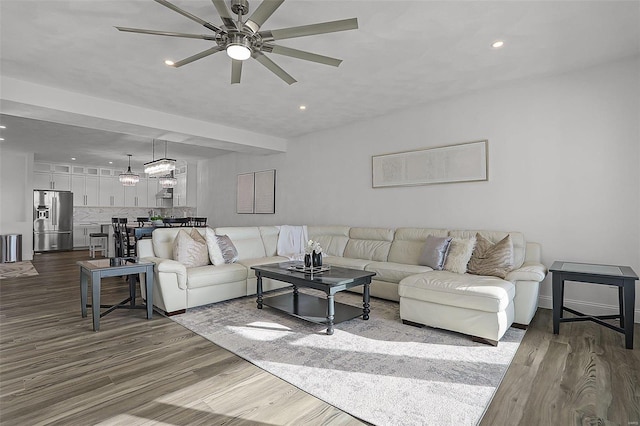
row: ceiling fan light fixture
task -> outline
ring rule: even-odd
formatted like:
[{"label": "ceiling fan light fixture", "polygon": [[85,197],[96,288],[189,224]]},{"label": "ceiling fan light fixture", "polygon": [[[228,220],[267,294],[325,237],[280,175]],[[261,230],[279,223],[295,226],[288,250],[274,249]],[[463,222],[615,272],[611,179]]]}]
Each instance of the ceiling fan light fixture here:
[{"label": "ceiling fan light fixture", "polygon": [[251,57],[251,52],[249,40],[244,36],[238,35],[234,35],[229,43],[226,48],[227,55],[233,59],[243,61]]}]

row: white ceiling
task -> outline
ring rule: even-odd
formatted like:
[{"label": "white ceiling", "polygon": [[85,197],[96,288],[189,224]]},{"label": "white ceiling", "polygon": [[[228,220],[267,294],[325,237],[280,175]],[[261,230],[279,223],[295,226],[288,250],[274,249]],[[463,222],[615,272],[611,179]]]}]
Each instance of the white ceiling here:
[{"label": "white ceiling", "polygon": [[[209,41],[123,33],[113,27],[120,26],[203,34],[209,30],[152,0],[72,1],[1,0],[0,5],[0,69],[3,76],[150,109],[285,139],[382,115],[439,99],[518,80],[560,73],[640,54],[640,1],[441,1],[287,0],[261,28],[274,29],[355,17],[359,20],[359,30],[284,40],[280,44],[345,60],[338,68],[276,55],[269,56],[299,82],[289,86],[252,59],[244,64],[241,85],[230,85],[230,59],[222,52],[176,69],[163,65],[164,59],[182,59],[210,47]],[[127,151],[141,157],[140,163],[150,160],[151,139],[140,135],[53,124],[44,121],[8,116],[6,107],[0,119],[8,124],[1,147],[15,145],[32,148],[38,157],[66,161],[74,149],[85,150],[93,162],[113,158],[125,165]],[[210,0],[172,0],[174,4],[217,25],[221,22]],[[169,155],[188,159],[207,158],[227,151],[208,147],[169,145]],[[489,45],[496,39],[505,40],[505,47],[496,51]],[[297,107],[302,103],[309,108],[302,113]],[[250,1],[253,10],[258,0]]]}]

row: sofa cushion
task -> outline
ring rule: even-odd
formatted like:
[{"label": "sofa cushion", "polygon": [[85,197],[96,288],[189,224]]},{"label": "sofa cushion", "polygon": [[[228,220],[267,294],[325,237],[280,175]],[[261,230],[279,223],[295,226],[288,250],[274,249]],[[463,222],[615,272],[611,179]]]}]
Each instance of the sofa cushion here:
[{"label": "sofa cushion", "polygon": [[235,246],[231,240],[227,235],[216,235],[216,239],[224,260],[224,263],[228,264],[231,263],[235,263],[238,259],[238,252]]},{"label": "sofa cushion", "polygon": [[203,266],[209,264],[209,257],[206,242],[199,232],[194,229],[193,228],[190,235],[186,230],[180,230],[174,239],[173,248],[173,259],[185,265],[186,268]]},{"label": "sofa cushion", "polygon": [[391,262],[371,262],[366,265],[364,270],[377,273],[374,280],[394,283],[398,283],[403,279],[409,276],[430,271],[433,269],[427,266],[402,264]]},{"label": "sofa cushion", "polygon": [[475,237],[478,233],[494,244],[500,241],[508,235],[510,234],[513,246],[514,262],[513,268],[519,268],[524,263],[526,242],[522,233],[518,232],[489,231],[477,230],[451,230],[448,236],[463,238],[468,238]]},{"label": "sofa cushion", "polygon": [[445,271],[433,271],[426,273],[410,276],[400,281],[398,291],[401,298],[408,298],[446,305],[490,312],[503,312],[513,300],[515,293],[515,287],[513,283],[495,277],[461,274]]},{"label": "sofa cushion", "polygon": [[263,243],[264,248],[266,256],[276,256],[278,236],[279,236],[279,226],[260,226],[259,230]]},{"label": "sofa cushion", "polygon": [[435,270],[442,270],[444,265],[451,241],[451,237],[442,237],[428,236],[421,253],[419,260],[419,265],[428,266]]},{"label": "sofa cushion", "polygon": [[394,230],[386,228],[351,228],[349,232],[349,240],[345,248],[343,256],[348,258],[357,259],[365,259],[377,261],[387,261],[388,254],[394,234]]},{"label": "sofa cushion", "polygon": [[461,274],[467,273],[467,266],[472,255],[476,242],[475,237],[470,239],[452,237],[444,266],[445,270]]},{"label": "sofa cushion", "polygon": [[476,247],[470,260],[468,266],[468,272],[477,275],[487,275],[496,276],[501,278],[505,278],[508,272],[513,269],[513,248],[510,235],[508,235],[498,243],[493,244],[489,241],[480,235],[477,235],[476,242]]},{"label": "sofa cushion", "polygon": [[290,260],[286,257],[280,256],[271,256],[267,257],[253,259],[247,259],[237,262],[243,265],[248,269],[248,278],[252,278],[255,277],[255,271],[251,268],[252,266],[270,264],[275,263],[286,262]]},{"label": "sofa cushion", "polygon": [[[173,259],[173,243],[177,234],[181,230],[185,230],[185,228],[168,228],[161,228],[155,229],[152,233],[152,241],[153,251],[156,257],[168,259]],[[200,234],[204,234],[206,228],[195,228]]]},{"label": "sofa cushion", "polygon": [[308,237],[314,241],[317,241],[323,249],[324,253],[333,256],[343,256],[345,248],[349,239],[349,233],[350,227],[344,226],[307,226]]},{"label": "sofa cushion", "polygon": [[388,256],[387,261],[405,264],[418,265],[421,252],[428,236],[439,237],[448,237],[448,231],[444,229],[420,228],[398,228],[395,232]]},{"label": "sofa cushion", "polygon": [[330,265],[362,270],[364,270],[366,266],[372,262],[371,260],[361,259],[354,259],[345,257],[335,256],[323,256],[323,263]]},{"label": "sofa cushion", "polygon": [[225,284],[233,282],[242,281],[247,279],[247,269],[245,266],[235,263],[230,264],[225,264],[217,266],[210,265],[206,266],[191,268],[187,268],[187,288],[197,288],[220,284]]},{"label": "sofa cushion", "polygon": [[219,228],[215,228],[215,233],[218,235],[226,235],[230,238],[237,250],[238,254],[238,260],[252,259],[265,257],[266,255],[259,227],[221,227]]},{"label": "sofa cushion", "polygon": [[210,260],[213,265],[221,265],[225,263],[225,259],[224,258],[218,242],[217,236],[212,228],[206,228],[206,232],[205,234]]}]

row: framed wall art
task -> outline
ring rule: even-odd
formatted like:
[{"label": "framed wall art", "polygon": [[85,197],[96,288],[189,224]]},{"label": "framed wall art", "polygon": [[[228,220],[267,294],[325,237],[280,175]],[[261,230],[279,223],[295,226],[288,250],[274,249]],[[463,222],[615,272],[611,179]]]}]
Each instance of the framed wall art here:
[{"label": "framed wall art", "polygon": [[250,214],[254,213],[254,173],[246,173],[242,174],[238,174],[237,179],[237,214]]},{"label": "framed wall art", "polygon": [[238,174],[237,179],[237,214],[275,214],[275,170],[267,170],[256,172]]},{"label": "framed wall art", "polygon": [[401,186],[425,185],[443,183],[482,181],[488,180],[488,140],[481,140],[472,142],[425,149],[372,156],[372,184],[373,188]]}]

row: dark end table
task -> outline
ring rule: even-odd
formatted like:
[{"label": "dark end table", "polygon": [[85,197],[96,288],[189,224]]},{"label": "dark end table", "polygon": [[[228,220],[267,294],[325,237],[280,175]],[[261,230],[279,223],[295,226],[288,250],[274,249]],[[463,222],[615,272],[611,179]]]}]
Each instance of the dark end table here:
[{"label": "dark end table", "polygon": [[[133,309],[147,309],[147,319],[151,319],[153,310],[153,291],[154,263],[141,261],[136,258],[107,258],[94,260],[80,261],[76,262],[80,268],[81,311],[82,317],[87,317],[87,307],[92,307],[93,331],[99,331],[100,323],[100,318],[118,308]],[[101,277],[128,276],[129,276],[129,297],[116,305],[100,305]],[[146,304],[142,305],[136,305],[136,294],[135,290],[136,274],[145,273]],[[91,281],[92,293],[92,304],[87,304],[89,279]],[[101,308],[107,308],[105,312],[100,312]]]},{"label": "dark end table", "polygon": [[[624,266],[593,264],[559,261],[555,261],[549,270],[553,275],[552,279],[553,311],[553,334],[559,334],[559,326],[560,322],[592,321],[625,335],[625,345],[627,349],[633,349],[634,310],[635,304],[635,283],[638,279],[637,274],[629,266]],[[598,316],[585,314],[564,306],[564,281],[569,281],[618,286],[619,300],[619,315],[602,315]],[[605,319],[619,319],[620,323],[619,327],[603,321]],[[577,316],[568,319],[563,317],[564,310]]]}]

